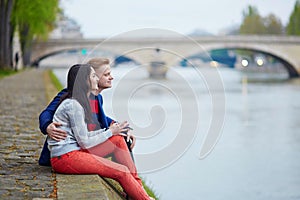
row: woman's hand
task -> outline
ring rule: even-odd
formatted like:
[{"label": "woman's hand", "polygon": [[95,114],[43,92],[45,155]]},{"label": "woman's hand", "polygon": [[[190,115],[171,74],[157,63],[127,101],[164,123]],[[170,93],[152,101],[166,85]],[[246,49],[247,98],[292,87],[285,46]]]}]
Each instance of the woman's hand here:
[{"label": "woman's hand", "polygon": [[112,123],[109,128],[111,131],[113,135],[120,135],[126,137],[127,142],[131,139],[132,142],[130,146],[130,149],[133,149],[135,145],[136,141],[136,137],[131,133],[132,128],[129,127],[129,123],[126,121],[122,122],[124,123],[120,123],[114,122]]},{"label": "woman's hand", "polygon": [[122,136],[126,135],[125,136],[127,135],[121,132],[127,132],[128,130],[129,129],[125,128],[129,126],[129,123],[126,121],[125,121],[121,123],[117,123],[117,122],[110,125],[109,129],[110,129],[113,135],[124,135]]}]

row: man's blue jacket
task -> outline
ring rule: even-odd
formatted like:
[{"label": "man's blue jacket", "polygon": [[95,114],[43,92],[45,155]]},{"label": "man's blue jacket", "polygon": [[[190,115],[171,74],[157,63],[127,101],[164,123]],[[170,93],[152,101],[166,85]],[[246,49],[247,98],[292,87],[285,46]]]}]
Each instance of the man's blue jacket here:
[{"label": "man's blue jacket", "polygon": [[[56,97],[52,100],[45,110],[39,115],[39,127],[41,131],[44,135],[47,135],[47,128],[52,122],[54,114],[58,106],[61,96],[67,92],[67,89],[64,89],[58,93]],[[103,108],[103,99],[101,94],[100,94],[96,97],[98,98],[99,108],[99,115],[98,117],[100,125],[101,123],[101,128],[108,128],[110,124],[111,124],[113,120],[105,115]],[[46,140],[43,147],[39,160],[39,165],[48,166],[50,166],[50,152],[48,148],[47,140]]]}]

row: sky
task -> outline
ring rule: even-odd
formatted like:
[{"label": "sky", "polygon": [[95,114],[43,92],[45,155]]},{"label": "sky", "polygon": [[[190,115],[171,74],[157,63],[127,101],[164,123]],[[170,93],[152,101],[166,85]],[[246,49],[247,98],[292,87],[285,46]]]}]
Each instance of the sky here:
[{"label": "sky", "polygon": [[219,34],[222,29],[241,24],[243,17],[242,12],[250,5],[255,6],[260,15],[264,17],[272,13],[281,19],[282,24],[285,25],[289,22],[289,17],[293,10],[296,0],[205,0],[129,0],[125,1],[119,0],[62,0],[61,6],[67,16],[77,21],[85,38],[107,38],[137,29],[148,28],[154,28],[165,29],[177,32],[181,34],[189,34],[197,29],[204,30],[213,34]]}]

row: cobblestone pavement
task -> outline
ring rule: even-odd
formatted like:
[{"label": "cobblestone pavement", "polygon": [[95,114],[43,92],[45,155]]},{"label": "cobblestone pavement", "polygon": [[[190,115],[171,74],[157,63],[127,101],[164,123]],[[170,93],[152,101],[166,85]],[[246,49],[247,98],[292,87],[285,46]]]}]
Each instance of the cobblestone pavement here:
[{"label": "cobblestone pavement", "polygon": [[39,69],[30,69],[12,76],[6,77],[0,80],[0,199],[22,199],[45,198],[49,197],[53,191],[53,184],[54,178],[52,177],[51,168],[39,166],[37,162],[43,142],[45,138],[40,132],[38,126],[38,115],[47,103],[45,91],[45,84],[43,79],[44,71]]}]

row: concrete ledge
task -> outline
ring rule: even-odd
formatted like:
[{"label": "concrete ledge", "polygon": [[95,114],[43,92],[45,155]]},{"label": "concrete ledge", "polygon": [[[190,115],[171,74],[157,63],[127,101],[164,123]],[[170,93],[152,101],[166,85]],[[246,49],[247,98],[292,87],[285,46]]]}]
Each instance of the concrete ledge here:
[{"label": "concrete ledge", "polygon": [[74,175],[56,174],[57,186],[57,199],[60,200],[65,199],[80,200],[84,199],[95,200],[124,200],[124,198],[102,178],[97,175]]}]

